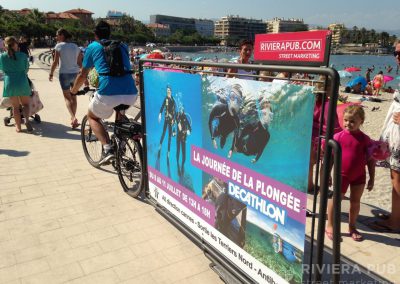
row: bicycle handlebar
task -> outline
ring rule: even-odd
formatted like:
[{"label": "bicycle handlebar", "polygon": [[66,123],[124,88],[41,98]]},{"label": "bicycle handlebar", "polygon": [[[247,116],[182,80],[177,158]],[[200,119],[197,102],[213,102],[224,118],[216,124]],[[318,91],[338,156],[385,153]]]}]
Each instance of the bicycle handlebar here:
[{"label": "bicycle handlebar", "polygon": [[89,92],[94,92],[97,90],[95,89],[91,89],[90,87],[86,87],[84,88],[81,90],[79,90],[76,94],[72,94],[71,92],[72,97],[73,96],[87,95],[85,94]]}]

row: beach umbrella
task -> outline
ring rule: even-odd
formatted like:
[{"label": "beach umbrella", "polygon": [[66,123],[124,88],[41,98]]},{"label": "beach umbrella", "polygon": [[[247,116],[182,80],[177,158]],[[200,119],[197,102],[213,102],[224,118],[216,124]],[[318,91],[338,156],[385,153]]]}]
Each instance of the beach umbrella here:
[{"label": "beach umbrella", "polygon": [[346,86],[350,87],[351,88],[359,83],[361,83],[361,91],[364,91],[367,84],[367,80],[363,77],[361,76],[359,76],[357,77],[352,80],[348,82]]},{"label": "beach umbrella", "polygon": [[343,70],[339,70],[338,73],[341,79],[342,78],[348,78],[352,77],[352,74],[350,72]]},{"label": "beach umbrella", "polygon": [[344,69],[345,71],[352,72],[356,72],[361,71],[361,69],[356,67],[348,67]]},{"label": "beach umbrella", "polygon": [[150,59],[165,59],[164,55],[158,52],[154,52],[150,54],[145,58]]},{"label": "beach umbrella", "polygon": [[387,75],[382,76],[384,77],[384,81],[385,83],[393,80],[394,78],[394,77]]}]

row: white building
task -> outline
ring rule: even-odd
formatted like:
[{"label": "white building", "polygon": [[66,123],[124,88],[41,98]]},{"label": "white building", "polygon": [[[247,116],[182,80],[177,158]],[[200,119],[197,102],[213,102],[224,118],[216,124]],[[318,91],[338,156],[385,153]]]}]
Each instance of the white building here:
[{"label": "white building", "polygon": [[342,33],[345,27],[344,28],[344,24],[339,24],[335,23],[329,25],[328,28],[332,33],[332,45],[334,46],[338,45],[342,43]]},{"label": "white building", "polygon": [[308,31],[308,25],[304,23],[303,19],[296,19],[292,18],[290,19],[278,18],[274,18],[274,19],[267,21],[266,20],[267,26],[267,33],[272,33],[291,32],[304,31]]},{"label": "white building", "polygon": [[224,44],[228,41],[238,41],[246,39],[254,40],[256,34],[261,34],[265,33],[266,29],[266,24],[261,20],[252,19],[244,18],[238,16],[228,15],[215,22],[215,37],[220,38]]}]

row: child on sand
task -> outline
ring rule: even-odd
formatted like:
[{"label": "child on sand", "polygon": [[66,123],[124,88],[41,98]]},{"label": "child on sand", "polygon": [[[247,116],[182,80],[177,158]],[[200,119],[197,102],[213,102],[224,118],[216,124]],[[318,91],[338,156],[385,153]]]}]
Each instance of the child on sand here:
[{"label": "child on sand", "polygon": [[[373,141],[359,129],[365,119],[365,114],[363,108],[359,105],[350,105],[344,110],[343,123],[345,129],[334,135],[334,139],[341,145],[342,151],[342,185],[341,183],[342,198],[344,197],[350,185],[350,201],[349,224],[348,234],[355,241],[362,241],[363,237],[356,228],[356,221],[359,214],[360,206],[360,200],[366,184],[366,166],[368,167],[369,179],[366,187],[369,191],[373,189],[375,173],[375,161],[368,152],[373,146]],[[332,240],[333,238],[333,203],[331,199],[328,205],[328,220],[325,232],[327,237]]]}]

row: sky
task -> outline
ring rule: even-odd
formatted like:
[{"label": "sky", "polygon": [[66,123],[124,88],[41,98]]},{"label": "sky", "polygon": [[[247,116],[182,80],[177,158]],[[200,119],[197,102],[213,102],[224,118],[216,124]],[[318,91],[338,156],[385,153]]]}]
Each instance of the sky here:
[{"label": "sky", "polygon": [[321,0],[274,0],[249,0],[245,1],[227,0],[152,0],[148,1],[126,0],[71,0],[65,1],[43,0],[1,0],[0,5],[7,9],[36,8],[42,11],[50,11],[59,12],[75,8],[82,8],[95,12],[94,17],[104,17],[109,9],[125,12],[139,20],[148,22],[151,14],[161,14],[186,17],[217,19],[227,15],[237,15],[250,18],[266,20],[276,17],[291,18],[302,18],[306,24],[326,26],[330,23],[344,23],[346,27],[363,27],[380,31],[400,30],[400,9],[397,0],[381,0],[377,1],[369,0],[358,1],[348,0],[325,1]]}]

